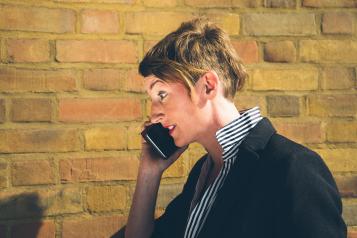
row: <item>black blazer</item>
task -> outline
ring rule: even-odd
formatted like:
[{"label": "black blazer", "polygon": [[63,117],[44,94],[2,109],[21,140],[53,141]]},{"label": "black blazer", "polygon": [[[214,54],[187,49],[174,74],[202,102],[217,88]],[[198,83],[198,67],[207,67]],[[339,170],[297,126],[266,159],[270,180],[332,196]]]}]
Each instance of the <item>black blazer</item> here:
[{"label": "black blazer", "polygon": [[[198,238],[230,238],[234,237],[247,238],[346,238],[347,228],[341,216],[342,210],[341,198],[334,180],[329,170],[319,155],[305,147],[294,142],[276,133],[268,119],[263,118],[252,130],[244,140],[240,146],[237,159],[220,191],[203,227]],[[203,156],[196,164],[191,171],[182,192],[170,203],[162,216],[156,220],[153,238],[163,237],[168,238],[183,238],[189,209],[201,167],[207,156]]]}]

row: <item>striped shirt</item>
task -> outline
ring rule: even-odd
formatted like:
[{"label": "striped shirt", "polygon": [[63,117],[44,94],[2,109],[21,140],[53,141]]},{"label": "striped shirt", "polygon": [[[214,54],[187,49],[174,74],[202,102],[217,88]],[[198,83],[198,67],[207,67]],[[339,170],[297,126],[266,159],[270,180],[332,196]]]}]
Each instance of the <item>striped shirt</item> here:
[{"label": "striped shirt", "polygon": [[[259,107],[254,107],[254,108],[240,112],[242,114],[237,118],[216,132],[216,137],[223,150],[222,155],[223,165],[218,175],[212,183],[207,187],[205,191],[201,193],[203,189],[202,182],[205,179],[212,162],[209,156],[202,166],[200,176],[196,185],[196,189],[194,197],[191,203],[191,207],[185,231],[184,238],[193,238],[197,237],[204,224],[207,217],[212,207],[221,187],[222,187],[227,176],[231,168],[235,161],[239,146],[245,137],[249,132],[262,118],[260,112]],[[199,194],[202,194],[200,198]]]}]

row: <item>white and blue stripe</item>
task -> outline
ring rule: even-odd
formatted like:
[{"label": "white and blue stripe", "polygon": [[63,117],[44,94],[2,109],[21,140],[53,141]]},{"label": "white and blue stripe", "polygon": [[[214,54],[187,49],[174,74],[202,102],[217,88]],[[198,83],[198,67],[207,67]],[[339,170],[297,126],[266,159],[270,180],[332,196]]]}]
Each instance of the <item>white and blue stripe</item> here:
[{"label": "white and blue stripe", "polygon": [[214,203],[218,193],[224,182],[230,170],[236,159],[239,145],[252,128],[262,119],[260,112],[259,107],[255,107],[240,113],[242,114],[240,116],[216,132],[216,137],[223,150],[222,157],[224,163],[218,175],[212,184],[208,186],[201,199],[190,212],[185,232],[184,238],[196,238],[201,230]]}]

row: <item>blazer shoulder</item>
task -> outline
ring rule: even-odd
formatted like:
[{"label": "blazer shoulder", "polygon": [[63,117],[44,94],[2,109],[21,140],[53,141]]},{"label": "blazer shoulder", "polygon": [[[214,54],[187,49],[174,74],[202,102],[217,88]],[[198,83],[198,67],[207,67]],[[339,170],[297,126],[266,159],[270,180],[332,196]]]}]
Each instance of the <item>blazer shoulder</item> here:
[{"label": "blazer shoulder", "polygon": [[278,168],[282,169],[282,172],[301,177],[302,172],[309,173],[321,176],[332,182],[335,187],[335,183],[332,175],[328,167],[325,163],[319,154],[312,150],[283,136],[279,134],[274,134],[271,138],[264,151],[264,160],[268,160],[266,162]]},{"label": "blazer shoulder", "polygon": [[265,148],[264,153],[277,160],[285,159],[290,160],[292,160],[300,158],[306,158],[321,159],[321,157],[314,151],[310,149],[303,145],[291,140],[288,138],[277,133],[275,133],[270,139]]}]

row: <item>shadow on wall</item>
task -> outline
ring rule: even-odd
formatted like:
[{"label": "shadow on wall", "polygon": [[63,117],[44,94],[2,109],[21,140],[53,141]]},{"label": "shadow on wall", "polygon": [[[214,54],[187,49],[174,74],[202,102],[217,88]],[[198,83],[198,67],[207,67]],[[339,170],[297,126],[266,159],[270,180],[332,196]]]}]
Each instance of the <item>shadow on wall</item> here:
[{"label": "shadow on wall", "polygon": [[[42,225],[41,219],[44,213],[45,209],[41,206],[38,194],[34,193],[25,193],[16,195],[9,197],[4,200],[0,201],[0,224],[6,226],[10,226],[11,238],[20,237],[33,238],[37,237],[39,230]],[[26,222],[27,223],[22,222],[18,223],[17,220],[27,219],[32,217],[38,221]],[[6,234],[8,229],[0,229],[0,237],[8,237]]]}]

